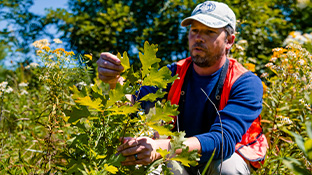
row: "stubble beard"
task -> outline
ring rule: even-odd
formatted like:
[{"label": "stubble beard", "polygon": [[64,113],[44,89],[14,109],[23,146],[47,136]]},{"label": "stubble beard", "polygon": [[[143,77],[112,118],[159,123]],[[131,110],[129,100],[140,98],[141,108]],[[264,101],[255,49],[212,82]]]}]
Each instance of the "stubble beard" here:
[{"label": "stubble beard", "polygon": [[224,49],[219,50],[218,54],[208,48],[200,44],[197,43],[192,46],[192,50],[195,47],[201,47],[205,53],[204,56],[197,55],[193,55],[191,51],[191,56],[192,60],[197,66],[202,67],[210,67],[216,63],[217,61],[221,59],[224,51],[223,51]]}]

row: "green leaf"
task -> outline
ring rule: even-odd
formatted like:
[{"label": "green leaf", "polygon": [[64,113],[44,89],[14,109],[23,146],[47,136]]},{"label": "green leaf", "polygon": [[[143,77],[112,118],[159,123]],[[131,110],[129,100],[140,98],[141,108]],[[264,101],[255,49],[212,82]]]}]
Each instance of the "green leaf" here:
[{"label": "green leaf", "polygon": [[166,88],[168,83],[172,83],[177,77],[177,76],[172,77],[171,74],[171,72],[168,67],[165,66],[158,70],[157,68],[152,68],[149,75],[148,76],[144,78],[142,86],[156,86],[156,87],[165,89]]},{"label": "green leaf", "polygon": [[116,167],[120,167],[121,166],[121,162],[125,160],[127,158],[121,155],[123,154],[119,154],[116,156],[117,155],[112,155],[109,160],[108,163]]},{"label": "green leaf", "polygon": [[129,115],[129,114],[137,112],[141,106],[140,102],[135,104],[131,106],[129,105],[117,106],[113,106],[113,107],[106,110],[106,111],[110,111],[111,113],[111,115]]},{"label": "green leaf", "polygon": [[206,170],[207,171],[209,166],[212,161],[215,154],[216,148],[215,148],[210,158],[205,166],[204,170],[203,170],[202,174],[206,174]]},{"label": "green leaf", "polygon": [[162,60],[156,57],[156,52],[158,51],[157,47],[158,46],[153,44],[151,45],[146,41],[144,44],[144,53],[143,55],[140,51],[139,56],[140,60],[142,64],[142,77],[145,77],[149,72],[149,70],[153,64],[158,63]]},{"label": "green leaf", "polygon": [[287,158],[283,158],[283,162],[285,166],[286,165],[291,171],[297,175],[305,175],[312,174],[309,171],[301,167],[305,167],[304,164],[295,159],[286,157]]},{"label": "green leaf", "polygon": [[94,99],[96,100],[90,100],[92,99],[88,96],[84,96],[86,97],[76,99],[75,102],[81,105],[86,106],[90,108],[97,110],[95,111],[103,112],[103,108],[104,106],[102,104],[102,100],[99,98]]},{"label": "green leaf", "polygon": [[311,161],[312,159],[312,139],[309,139],[304,142],[305,151],[309,160]]},{"label": "green leaf", "polygon": [[158,131],[159,134],[162,135],[168,136],[172,135],[172,132],[167,128],[163,126],[161,126],[158,124],[151,124],[149,123],[147,124],[155,130]]},{"label": "green leaf", "polygon": [[167,92],[164,91],[163,93],[162,89],[159,89],[155,92],[157,93],[150,93],[146,95],[142,98],[141,97],[140,101],[149,101],[153,102],[157,100],[157,98],[163,98]]},{"label": "green leaf", "polygon": [[306,130],[308,135],[311,140],[312,138],[312,125],[310,121],[306,121],[308,122],[305,122]]},{"label": "green leaf", "polygon": [[156,150],[163,158],[166,158],[168,154],[169,156],[170,152],[165,149],[164,150],[160,148]]},{"label": "green leaf", "polygon": [[122,58],[120,53],[117,54],[117,58],[121,61],[121,64],[124,68],[123,72],[127,71],[130,67],[130,64],[129,59],[126,51],[125,53],[124,51],[123,56]]},{"label": "green leaf", "polygon": [[173,120],[173,118],[169,116],[177,116],[179,112],[177,110],[177,106],[175,105],[171,105],[169,101],[168,102],[167,101],[163,107],[157,107],[156,105],[156,114],[151,117],[150,121],[157,121],[162,120],[166,122],[169,122]]},{"label": "green leaf", "polygon": [[126,96],[125,95],[123,91],[123,87],[118,83],[117,82],[115,89],[111,89],[109,93],[109,100],[107,102],[106,107],[112,106],[114,104],[118,101],[121,101],[122,98]]},{"label": "green leaf", "polygon": [[134,72],[133,67],[132,65],[128,70],[121,75],[126,81],[127,82],[129,82],[129,84],[134,85],[136,85],[138,80],[139,80],[140,77],[139,72]]},{"label": "green leaf", "polygon": [[179,162],[183,165],[188,167],[192,166],[196,166],[198,163],[194,157],[195,156],[190,156],[195,153],[197,156],[197,151],[195,150],[191,152],[189,152],[189,147],[186,147],[186,149],[182,149],[182,152],[175,157],[171,158],[171,160],[175,160]]},{"label": "green leaf", "polygon": [[71,110],[65,110],[65,115],[71,117],[68,120],[69,123],[74,123],[78,121],[78,120],[82,118],[86,118],[91,115],[89,111],[86,106],[81,106],[78,108],[77,106],[73,106]]}]

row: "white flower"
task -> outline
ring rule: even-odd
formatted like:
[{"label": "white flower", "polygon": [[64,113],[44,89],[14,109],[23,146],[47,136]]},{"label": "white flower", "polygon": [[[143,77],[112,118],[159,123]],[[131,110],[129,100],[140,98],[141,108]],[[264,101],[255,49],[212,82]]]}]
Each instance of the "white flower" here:
[{"label": "white flower", "polygon": [[8,83],[9,82],[4,81],[0,83],[0,90],[2,90],[3,91],[6,87]]},{"label": "white flower", "polygon": [[25,83],[23,82],[18,85],[20,87],[27,87],[28,85],[28,83]]},{"label": "white flower", "polygon": [[275,62],[277,59],[277,57],[272,57],[270,60],[270,61]]},{"label": "white flower", "polygon": [[8,87],[5,91],[6,93],[10,93],[14,91],[13,90],[9,85]]},{"label": "white flower", "polygon": [[301,65],[304,65],[305,61],[306,60],[301,59],[297,62]]},{"label": "white flower", "polygon": [[30,63],[30,67],[35,68],[39,66],[39,64],[37,63]]},{"label": "white flower", "polygon": [[266,73],[261,73],[263,74],[259,77],[263,78],[262,77],[266,78],[270,75],[269,74],[265,72]]},{"label": "white flower", "polygon": [[61,40],[57,38],[58,39],[53,39],[54,42],[60,44],[58,43],[62,43],[62,41]]},{"label": "white flower", "polygon": [[57,64],[54,62],[50,63],[46,63],[47,68],[52,68]]},{"label": "white flower", "polygon": [[82,86],[86,86],[88,85],[84,82],[80,82],[76,84]]},{"label": "white flower", "polygon": [[22,91],[21,89],[21,95],[27,95],[29,93],[27,91],[23,89]]},{"label": "white flower", "polygon": [[265,67],[269,67],[273,66],[273,63],[267,63],[265,66]]}]

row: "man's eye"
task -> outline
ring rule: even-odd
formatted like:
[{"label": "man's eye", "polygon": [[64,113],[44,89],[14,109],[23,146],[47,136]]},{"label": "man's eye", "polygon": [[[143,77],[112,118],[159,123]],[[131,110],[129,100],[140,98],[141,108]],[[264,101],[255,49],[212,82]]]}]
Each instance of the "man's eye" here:
[{"label": "man's eye", "polygon": [[198,29],[192,29],[192,31],[191,29],[192,33],[197,33],[198,31]]}]

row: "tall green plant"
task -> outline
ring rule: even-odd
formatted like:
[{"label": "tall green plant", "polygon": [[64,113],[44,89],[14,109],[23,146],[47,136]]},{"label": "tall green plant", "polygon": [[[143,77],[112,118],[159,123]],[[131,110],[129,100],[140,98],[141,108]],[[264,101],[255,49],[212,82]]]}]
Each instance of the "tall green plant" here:
[{"label": "tall green plant", "polygon": [[[163,89],[170,83],[174,81],[176,77],[171,77],[171,72],[166,66],[161,68],[159,66],[160,59],[156,57],[157,48],[156,45],[149,45],[147,41],[144,45],[144,52],[138,55],[143,67],[137,72],[133,72],[133,65],[130,66],[129,59],[126,52],[117,55],[125,69],[122,75],[125,80],[123,85],[117,84],[115,89],[110,90],[108,94],[103,93],[99,80],[95,80],[96,83],[90,88],[85,87],[79,91],[74,85],[72,88],[74,103],[70,111],[65,112],[72,126],[77,128],[77,132],[73,134],[71,139],[67,141],[68,147],[64,153],[68,162],[68,168],[67,173],[100,174],[139,174],[147,174],[155,168],[161,165],[166,175],[171,173],[165,164],[171,160],[180,161],[184,166],[195,165],[198,157],[196,151],[189,152],[187,147],[183,144],[185,134],[182,132],[170,132],[172,118],[169,116],[175,116],[178,114],[176,105],[171,105],[169,101],[158,101],[156,100],[164,97],[166,93]],[[148,136],[153,137],[153,133],[157,131],[161,135],[167,137],[171,136],[171,150],[157,150],[164,157],[148,166],[121,166],[121,161],[125,159],[117,153],[117,148],[125,137],[135,137]],[[140,93],[139,89],[143,86],[156,86],[160,89],[154,94],[149,94],[138,101],[136,96]],[[141,101],[156,101],[154,108],[147,114],[141,107]],[[126,97],[127,94],[131,94],[136,99],[132,105]],[[174,154],[177,149],[182,149],[182,153],[179,155]]]},{"label": "tall green plant", "polygon": [[266,79],[267,87],[264,96],[264,106],[262,114],[264,124],[262,124],[269,142],[269,149],[265,163],[262,169],[257,171],[261,174],[280,174],[287,173],[289,171],[283,163],[283,157],[290,157],[306,163],[305,166],[309,169],[311,169],[311,165],[302,152],[292,140],[291,136],[289,133],[290,131],[301,135],[306,139],[307,134],[304,129],[304,123],[311,119],[312,114],[310,96],[311,96],[312,82],[312,71],[310,66],[312,63],[312,57],[310,53],[299,45],[291,44],[284,48],[277,48],[273,49],[273,53],[270,62],[265,65],[272,71],[271,76],[267,73],[262,74],[262,77]]}]

